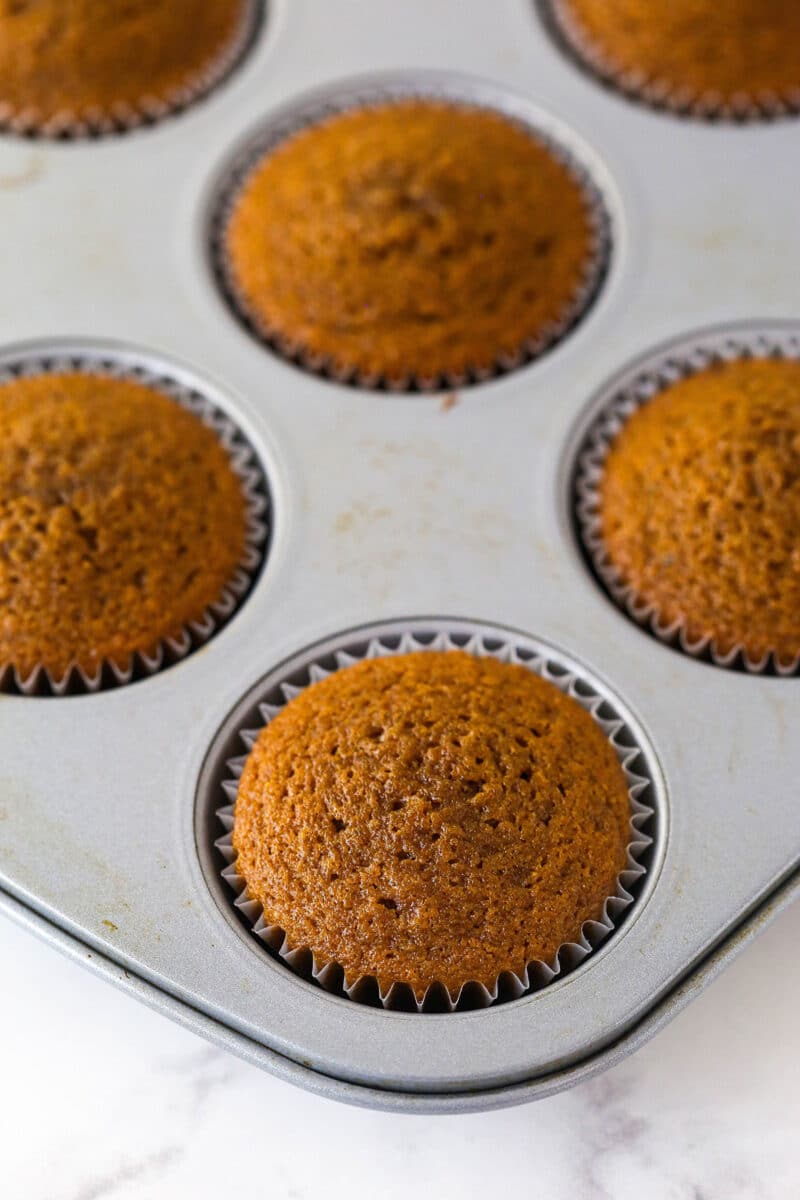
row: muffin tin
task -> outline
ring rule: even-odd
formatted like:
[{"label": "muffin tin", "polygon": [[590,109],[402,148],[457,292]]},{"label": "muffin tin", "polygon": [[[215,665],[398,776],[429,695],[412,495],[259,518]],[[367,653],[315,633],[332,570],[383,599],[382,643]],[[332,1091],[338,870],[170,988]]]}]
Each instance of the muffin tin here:
[{"label": "muffin tin", "polygon": [[[188,379],[233,419],[262,462],[271,495],[271,541],[265,566],[244,604],[207,645],[170,669],[111,691],[58,698],[0,694],[0,903],[3,909],[154,1006],[261,1066],[328,1096],[398,1111],[462,1111],[499,1106],[549,1094],[613,1063],[664,1024],[800,887],[800,812],[795,797],[800,731],[799,680],[730,671],[659,644],[615,606],[590,573],[579,546],[572,499],[575,461],[609,381],[656,347],[715,327],[791,333],[800,253],[796,237],[794,122],[715,126],[656,114],[598,86],[554,47],[530,0],[488,5],[380,1],[346,8],[314,0],[273,0],[254,50],[222,87],[175,120],[119,138],[59,144],[0,138],[3,356],[79,354],[87,347]],[[239,714],[289,659],[398,628],[429,636],[446,630],[533,645],[586,680],[619,712],[645,760],[656,817],[647,875],[628,914],[610,936],[569,973],[520,998],[482,1010],[452,1013],[384,1012],[326,992],[275,962],[244,927],[216,879],[209,810],[218,750]],[[609,213],[611,248],[607,275],[592,308],[566,337],[539,359],[500,378],[436,395],[397,395],[349,387],[304,371],[255,342],[231,314],[213,276],[211,214],[231,161],[268,122],[375,85],[454,88],[530,119],[587,166]]]}]

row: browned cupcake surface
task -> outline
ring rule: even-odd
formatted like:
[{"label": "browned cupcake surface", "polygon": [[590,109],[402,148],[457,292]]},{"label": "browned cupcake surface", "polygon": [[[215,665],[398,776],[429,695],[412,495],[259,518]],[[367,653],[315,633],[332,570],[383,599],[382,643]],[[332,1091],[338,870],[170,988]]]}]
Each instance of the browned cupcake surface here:
[{"label": "browned cupcake surface", "polygon": [[756,100],[766,94],[782,95],[800,88],[800,6],[792,0],[678,0],[655,4],[648,0],[555,0],[557,11],[587,39],[612,74],[623,75],[632,72],[644,80],[665,85],[671,91],[699,98],[711,93],[727,104],[739,95]]},{"label": "browned cupcake surface", "polygon": [[0,0],[0,112],[7,117],[31,111],[39,125],[66,113],[79,120],[110,115],[120,106],[138,110],[147,99],[170,103],[180,101],[184,91],[198,87],[230,53],[240,37],[247,10],[245,0],[177,0],[154,3],[150,0],[38,0],[34,3]]},{"label": "browned cupcake surface", "polygon": [[782,661],[792,662],[800,648],[800,361],[739,360],[709,368],[663,390],[636,412],[626,423],[607,456],[601,489],[602,537],[612,563],[640,599],[655,606],[664,624],[682,620],[692,640],[711,635],[721,654],[741,645],[754,662],[773,649]]},{"label": "browned cupcake surface", "polygon": [[161,639],[178,635],[189,621],[199,619],[234,574],[245,547],[245,504],[242,487],[219,440],[201,421],[169,398],[135,381],[76,372],[20,378],[0,385],[0,664],[12,663],[23,677],[40,664],[59,679],[73,661],[90,674],[107,659],[125,667],[134,651],[153,652]]},{"label": "browned cupcake surface", "polygon": [[494,112],[447,103],[412,100],[350,110],[300,132],[269,152],[249,176],[236,199],[224,236],[224,250],[234,291],[253,324],[266,336],[365,377],[434,379],[443,374],[494,368],[503,354],[512,356],[564,318],[579,294],[594,244],[586,193],[551,150],[518,125]]},{"label": "browned cupcake surface", "polygon": [[306,689],[263,729],[241,776],[235,811],[234,848],[251,896],[262,903],[266,921],[284,928],[292,947],[309,946],[321,963],[340,962],[349,981],[374,974],[384,990],[397,980],[411,985],[420,1000],[431,983],[440,981],[454,994],[472,979],[491,988],[502,970],[522,971],[529,960],[551,961],[562,942],[578,939],[584,921],[599,917],[626,863],[630,810],[626,780],[613,748],[592,718],[573,700],[526,668],[454,652],[421,652],[359,662]]}]

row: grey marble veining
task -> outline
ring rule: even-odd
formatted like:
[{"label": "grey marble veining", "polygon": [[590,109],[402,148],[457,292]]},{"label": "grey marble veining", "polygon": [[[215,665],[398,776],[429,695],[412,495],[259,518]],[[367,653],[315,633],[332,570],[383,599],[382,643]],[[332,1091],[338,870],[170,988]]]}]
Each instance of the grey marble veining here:
[{"label": "grey marble veining", "polygon": [[800,1193],[800,1156],[797,1149],[800,1097],[792,1070],[800,1055],[800,1027],[796,1020],[800,962],[786,951],[800,939],[800,905],[780,917],[702,997],[647,1046],[619,1066],[574,1090],[531,1105],[493,1113],[448,1117],[397,1116],[336,1105],[280,1082],[205,1043],[113,989],[5,920],[0,921],[0,957],[15,970],[0,993],[3,1081],[0,1103],[0,1195],[7,1200],[194,1200],[231,1193],[280,1200],[352,1200],[362,1185],[385,1200],[405,1200],[414,1193],[455,1200],[502,1192],[563,1200],[792,1200]]}]

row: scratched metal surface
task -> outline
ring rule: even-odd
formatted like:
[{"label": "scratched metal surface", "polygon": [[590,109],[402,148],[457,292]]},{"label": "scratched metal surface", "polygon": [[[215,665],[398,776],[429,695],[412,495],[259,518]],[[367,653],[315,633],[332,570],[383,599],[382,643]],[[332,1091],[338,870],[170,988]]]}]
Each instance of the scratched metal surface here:
[{"label": "scratched metal surface", "polygon": [[[3,344],[107,339],[187,367],[239,421],[266,462],[274,501],[274,533],[267,567],[242,611],[203,651],[150,680],[99,695],[42,700],[0,695],[0,884],[9,896],[79,943],[109,972],[127,972],[166,1007],[265,1064],[346,1099],[375,1094],[383,1107],[476,1108],[544,1094],[619,1054],[619,1038],[652,1022],[676,986],[708,953],[787,877],[800,858],[800,810],[796,797],[800,717],[795,680],[750,677],[713,668],[658,645],[612,606],[586,572],[569,525],[569,471],[582,416],[602,383],[654,344],[708,325],[792,317],[800,258],[795,209],[798,178],[795,121],[739,127],[694,124],[650,112],[596,86],[553,48],[528,0],[468,6],[456,0],[325,4],[323,0],[275,0],[256,50],[228,84],[186,114],[151,130],[94,143],[56,144],[0,139],[0,330]],[[195,843],[195,793],[207,747],[232,708],[260,677],[306,644],[355,626],[405,615],[462,617],[523,631],[558,648],[604,682],[634,716],[653,748],[665,789],[667,818],[659,876],[633,922],[577,974],[526,999],[483,1012],[434,1017],[376,1012],[327,995],[271,964],[222,915],[204,880]],[[207,212],[224,164],[258,124],[319,85],[336,89],[367,73],[442,70],[459,73],[458,87],[487,87],[499,104],[520,105],[585,161],[603,190],[613,225],[614,254],[603,292],[580,327],[542,360],[499,380],[462,390],[453,405],[431,396],[397,397],[343,388],[302,373],[258,346],[226,311],[212,280],[206,252]]]}]

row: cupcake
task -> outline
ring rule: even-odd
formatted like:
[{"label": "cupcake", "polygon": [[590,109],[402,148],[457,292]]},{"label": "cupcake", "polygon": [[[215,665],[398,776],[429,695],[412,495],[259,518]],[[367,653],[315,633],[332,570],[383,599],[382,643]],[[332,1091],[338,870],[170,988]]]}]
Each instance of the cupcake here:
[{"label": "cupcake", "polygon": [[620,600],[667,638],[679,631],[684,646],[698,650],[709,646],[714,659],[728,662],[741,652],[748,666],[763,666],[771,656],[778,667],[792,668],[800,653],[800,362],[788,359],[746,358],[717,362],[664,388],[627,418],[599,467],[589,525],[589,544],[600,574]]},{"label": "cupcake", "polygon": [[312,954],[317,974],[335,966],[349,989],[365,978],[376,979],[382,998],[404,986],[420,1005],[431,988],[446,989],[452,1002],[471,983],[493,992],[500,978],[511,972],[523,979],[531,962],[552,963],[565,943],[580,942],[585,922],[601,920],[627,862],[631,837],[631,801],[624,771],[604,731],[576,701],[526,667],[455,651],[430,650],[365,659],[301,690],[260,732],[246,761],[238,786],[233,822],[235,869],[266,924],[281,929],[287,950]]},{"label": "cupcake", "polygon": [[397,98],[338,112],[293,134],[261,154],[229,195],[219,234],[220,265],[229,297],[251,327],[278,350],[311,368],[364,384],[435,386],[493,374],[531,357],[564,333],[591,299],[602,269],[603,217],[598,197],[561,151],[523,125],[493,111],[445,100]]},{"label": "cupcake", "polygon": [[174,0],[158,3],[141,0],[39,0],[35,3],[0,0],[0,124],[21,131],[65,134],[132,126],[164,115],[206,92],[228,71],[242,51],[250,34],[256,10],[251,0]]},{"label": "cupcake", "polygon": [[644,0],[551,0],[551,10],[558,28],[571,48],[599,75],[629,93],[658,105],[710,115],[752,116],[800,109],[800,7],[789,0],[675,0],[655,5]]},{"label": "cupcake", "polygon": [[167,395],[132,379],[78,371],[15,377],[0,384],[0,677],[11,671],[22,682],[41,670],[50,681],[64,680],[74,668],[85,680],[96,679],[106,663],[125,673],[134,656],[156,660],[165,641],[184,639],[192,623],[205,623],[216,604],[227,607],[226,590],[247,558],[248,518],[243,484],[215,433]]}]

